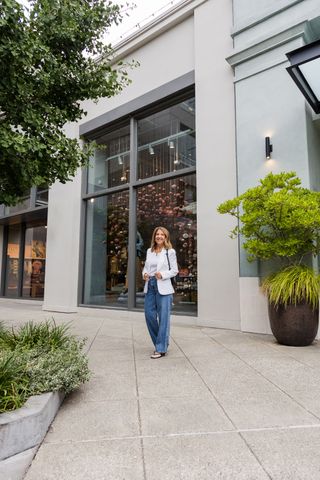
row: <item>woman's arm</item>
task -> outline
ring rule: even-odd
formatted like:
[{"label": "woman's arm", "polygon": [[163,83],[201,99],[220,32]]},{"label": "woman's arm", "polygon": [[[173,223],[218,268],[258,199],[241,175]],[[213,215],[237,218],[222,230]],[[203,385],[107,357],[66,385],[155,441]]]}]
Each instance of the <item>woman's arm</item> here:
[{"label": "woman's arm", "polygon": [[[162,279],[167,279],[176,276],[178,273],[178,269],[176,253],[174,249],[170,249],[165,253],[166,257],[165,262],[166,260],[166,270],[161,270],[161,275]],[[169,267],[168,262],[168,258],[169,256],[170,270]],[[167,258],[167,254],[168,252],[168,256]]]},{"label": "woman's arm", "polygon": [[143,270],[142,271],[142,276],[144,280],[147,280],[147,278],[145,278],[145,274],[148,274],[147,263],[149,252],[150,248],[149,250],[148,248],[147,253],[146,259]]}]

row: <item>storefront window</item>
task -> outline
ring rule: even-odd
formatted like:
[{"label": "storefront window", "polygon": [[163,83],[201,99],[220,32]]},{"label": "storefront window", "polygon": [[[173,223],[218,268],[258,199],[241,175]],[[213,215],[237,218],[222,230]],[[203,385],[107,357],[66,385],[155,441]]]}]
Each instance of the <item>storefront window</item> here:
[{"label": "storefront window", "polygon": [[[106,132],[94,140],[103,147],[97,150],[88,170],[88,194],[84,198],[87,208],[87,213],[83,303],[93,305],[102,305],[126,308],[143,308],[144,299],[142,273],[147,248],[150,244],[153,229],[161,224],[171,232],[173,246],[177,252],[179,271],[174,302],[174,310],[178,312],[196,314],[197,310],[197,245],[196,204],[196,161],[195,98],[187,98],[145,117],[139,111],[139,119],[132,118],[129,124]],[[137,145],[135,152],[132,145]],[[133,253],[129,256],[128,251]]]},{"label": "storefront window", "polygon": [[[169,230],[173,246],[176,250],[179,270],[179,274],[176,278],[176,291],[174,303],[174,310],[191,312],[196,312],[197,300],[197,240],[196,217],[196,175],[189,175],[181,178],[157,182],[138,189],[137,216],[137,230],[141,236],[145,247],[149,247],[153,230],[157,226],[161,225]],[[136,286],[138,301],[142,282],[140,281]],[[144,253],[142,261],[146,258]],[[137,269],[141,270],[142,264]]]},{"label": "storefront window", "polygon": [[124,295],[127,289],[127,265],[128,255],[127,251],[128,241],[128,223],[129,201],[128,191],[123,191],[89,200],[87,206],[87,226],[84,301],[88,304],[99,305],[110,305],[127,306],[127,296]]},{"label": "storefront window", "polygon": [[5,288],[5,295],[9,297],[18,297],[19,293],[19,267],[20,245],[20,239],[21,233],[20,225],[15,225],[8,228],[8,235],[6,265]]},{"label": "storefront window", "polygon": [[88,170],[88,192],[90,193],[117,186],[128,183],[130,179],[129,175],[130,147],[130,130],[129,125],[112,132],[101,136],[95,141],[100,147],[96,149],[94,157],[91,161]]},{"label": "storefront window", "polygon": [[190,99],[138,121],[138,179],[142,179],[195,166],[196,161],[195,138],[195,104],[194,99]]},{"label": "storefront window", "polygon": [[42,225],[37,227],[31,227],[26,229],[25,237],[24,258],[23,286],[22,295],[25,298],[44,298],[44,292],[45,269],[46,255],[46,228]]}]

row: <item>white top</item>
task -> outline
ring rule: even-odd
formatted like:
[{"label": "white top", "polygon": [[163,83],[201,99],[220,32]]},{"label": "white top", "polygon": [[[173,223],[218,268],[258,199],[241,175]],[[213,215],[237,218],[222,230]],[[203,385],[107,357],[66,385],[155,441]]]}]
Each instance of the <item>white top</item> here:
[{"label": "white top", "polygon": [[149,259],[148,272],[149,276],[155,276],[156,271],[157,273],[158,256],[159,254],[155,252],[151,252],[150,251],[148,261]]},{"label": "white top", "polygon": [[[147,273],[152,275],[152,271],[156,272],[157,271],[161,273],[161,279],[157,279],[157,283],[158,289],[160,295],[166,295],[174,293],[174,290],[171,283],[170,278],[176,276],[178,273],[178,267],[177,262],[176,253],[174,249],[168,249],[169,262],[166,254],[166,249],[163,248],[161,252],[158,255],[151,251],[151,247],[147,251],[147,256],[145,264],[143,269],[142,276]],[[148,281],[145,281],[144,293],[147,293],[148,289]],[[151,262],[154,265],[151,268]],[[155,259],[157,263],[155,267]],[[169,263],[171,268],[169,270]]]}]

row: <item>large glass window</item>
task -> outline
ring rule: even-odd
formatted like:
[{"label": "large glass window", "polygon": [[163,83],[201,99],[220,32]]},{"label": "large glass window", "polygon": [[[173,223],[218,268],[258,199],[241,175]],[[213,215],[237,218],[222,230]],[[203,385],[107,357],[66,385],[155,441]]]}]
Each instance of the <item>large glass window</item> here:
[{"label": "large glass window", "polygon": [[183,100],[144,116],[139,111],[139,119],[134,118],[124,126],[124,121],[119,128],[106,129],[102,135],[94,140],[102,147],[97,149],[88,171],[87,193],[85,197],[86,205],[86,238],[83,300],[84,304],[114,306],[125,308],[142,308],[144,301],[142,274],[146,251],[150,244],[153,229],[159,225],[165,226],[171,233],[173,246],[177,252],[179,271],[174,302],[174,311],[195,314],[197,310],[197,248],[196,205],[196,158],[195,99],[187,97]]},{"label": "large glass window", "polygon": [[96,149],[94,157],[91,161],[88,171],[88,192],[90,193],[128,183],[130,179],[129,175],[130,145],[130,129],[128,125],[113,132],[104,134],[95,141],[100,147]]},{"label": "large glass window", "polygon": [[180,103],[162,111],[149,116],[138,121],[138,179],[142,179],[195,166],[196,160],[195,137],[195,103],[194,98]]},{"label": "large glass window", "polygon": [[96,198],[90,199],[87,206],[87,222],[85,276],[84,302],[88,304],[99,305],[113,305],[118,304],[122,306],[127,304],[127,297],[119,296],[127,289],[126,278],[127,280],[128,238],[128,222],[129,200],[128,191],[123,191]]}]

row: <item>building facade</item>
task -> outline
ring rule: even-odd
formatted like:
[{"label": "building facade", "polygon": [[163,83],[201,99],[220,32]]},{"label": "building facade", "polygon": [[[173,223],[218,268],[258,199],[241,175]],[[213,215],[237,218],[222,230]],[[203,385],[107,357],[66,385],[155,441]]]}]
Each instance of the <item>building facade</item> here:
[{"label": "building facade", "polygon": [[[259,290],[259,280],[264,266],[248,263],[237,241],[229,239],[228,233],[234,225],[231,219],[216,213],[217,205],[254,185],[270,171],[295,170],[305,185],[315,189],[320,188],[320,142],[319,123],[285,69],[289,64],[285,54],[320,37],[319,0],[233,0],[184,0],[118,45],[115,60],[138,61],[140,66],[130,71],[131,84],[117,97],[84,104],[88,114],[80,123],[66,126],[67,134],[74,138],[94,139],[99,145],[89,167],[80,171],[73,180],[65,185],[57,183],[50,188],[48,206],[35,203],[41,192],[33,191],[28,203],[17,207],[18,211],[2,210],[0,238],[2,257],[1,296],[43,298],[44,310],[71,312],[85,306],[135,311],[143,308],[141,273],[146,249],[149,245],[153,228],[158,225],[166,226],[171,232],[179,263],[174,311],[192,324],[265,333],[269,331],[266,302]],[[270,136],[274,149],[271,161],[265,159],[264,138]],[[34,286],[41,276],[42,290]]]}]

